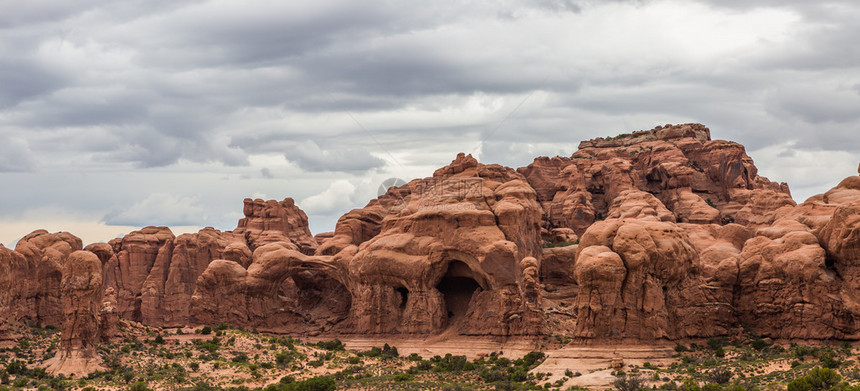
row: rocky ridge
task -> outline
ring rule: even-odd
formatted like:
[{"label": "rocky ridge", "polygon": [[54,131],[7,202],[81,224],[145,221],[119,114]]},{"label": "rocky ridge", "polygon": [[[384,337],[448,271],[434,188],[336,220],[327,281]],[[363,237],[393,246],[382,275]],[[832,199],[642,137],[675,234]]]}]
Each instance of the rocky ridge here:
[{"label": "rocky ridge", "polygon": [[[159,328],[225,322],[267,331],[306,334],[517,335],[566,334],[585,339],[673,339],[728,335],[740,326],[772,338],[860,339],[860,176],[849,177],[831,190],[795,205],[787,185],[762,178],[741,144],[711,139],[709,129],[699,124],[683,124],[582,142],[572,157],[541,157],[519,170],[483,163],[464,153],[429,177],[413,180],[342,216],[333,233],[311,236],[305,214],[289,198],[282,201],[244,200],[244,215],[233,232],[210,229],[177,236],[165,227],[147,227],[112,241],[84,246],[72,234],[36,231],[23,238],[14,250],[0,247],[0,333],[8,337],[9,324],[25,321],[62,326],[69,312],[87,308],[87,328],[108,339],[117,335],[115,323],[123,319]],[[83,293],[65,280],[64,269],[82,259],[100,264],[101,293]],[[81,351],[89,339],[74,336],[64,347]],[[64,334],[81,335],[82,331],[63,326]]]}]

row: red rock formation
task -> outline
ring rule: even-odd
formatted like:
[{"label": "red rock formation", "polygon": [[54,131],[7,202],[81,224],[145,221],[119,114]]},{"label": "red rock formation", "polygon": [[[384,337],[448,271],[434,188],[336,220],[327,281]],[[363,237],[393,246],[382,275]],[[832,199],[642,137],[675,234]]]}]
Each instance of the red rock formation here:
[{"label": "red rock formation", "polygon": [[307,256],[297,251],[294,247],[273,243],[258,248],[254,253],[254,261],[247,270],[233,260],[214,260],[198,279],[192,301],[193,320],[202,324],[227,323],[251,326],[263,330],[298,333],[316,331],[329,331],[336,326],[345,327],[346,323],[341,323],[349,313],[351,299],[342,280],[341,267],[327,259]]},{"label": "red rock formation", "polygon": [[62,270],[61,296],[64,319],[61,334],[60,346],[55,357],[46,362],[48,372],[55,373],[84,375],[100,368],[101,359],[96,350],[99,339],[99,309],[101,305],[103,288],[101,260],[94,253],[87,251],[76,251],[69,255]]},{"label": "red rock formation", "polygon": [[233,232],[237,234],[243,234],[249,246],[253,249],[273,241],[260,241],[261,236],[268,231],[275,231],[280,233],[291,242],[298,246],[299,250],[306,254],[313,254],[317,247],[317,243],[312,236],[308,227],[308,219],[305,213],[296,206],[293,198],[287,198],[280,202],[271,200],[267,201],[259,199],[254,200],[244,199],[244,211],[245,218],[239,220],[238,227]]},{"label": "red rock formation", "polygon": [[86,246],[83,250],[89,251],[97,255],[103,266],[114,256],[113,246],[107,243],[94,243]]},{"label": "red rock formation", "polygon": [[230,259],[244,266],[250,263],[251,253],[240,234],[205,228],[194,234],[186,234],[175,237],[167,227],[148,227],[126,235],[117,246],[118,252],[105,265],[106,286],[114,288],[116,295],[116,313],[127,319],[161,327],[174,327],[186,325],[189,320],[191,299],[197,279],[212,260],[221,258]]},{"label": "red rock formation", "polygon": [[118,327],[120,320],[117,310],[117,302],[115,289],[113,287],[109,287],[104,290],[103,298],[99,312],[99,335],[102,341],[110,342],[114,342],[122,335]]},{"label": "red rock formation", "polygon": [[32,319],[37,317],[37,310],[38,306],[35,298],[39,290],[38,281],[32,277],[37,275],[36,266],[21,254],[7,248],[0,244],[0,339],[8,339],[13,338],[10,334],[13,324],[23,319]]},{"label": "red rock formation", "polygon": [[[289,197],[283,201],[245,200],[245,216],[234,231],[205,230],[176,237],[165,227],[147,227],[112,242],[87,246],[87,258],[102,264],[106,297],[100,303],[101,335],[107,340],[118,337],[117,323],[135,321],[154,327],[228,323],[272,331],[315,335],[319,333],[510,335],[553,333],[564,327],[582,338],[680,339],[731,335],[742,325],[763,336],[786,338],[860,338],[860,177],[849,177],[833,189],[795,206],[787,187],[759,176],[752,161],[740,144],[710,139],[710,130],[699,124],[685,124],[582,142],[572,157],[540,158],[519,170],[484,164],[464,153],[428,178],[413,180],[340,217],[334,232],[311,237],[306,216]],[[80,301],[61,301],[62,268],[82,245],[75,236],[37,231],[21,240],[14,251],[0,247],[0,329],[22,319],[58,325],[65,311],[79,307]]]},{"label": "red rock formation", "polygon": [[[303,256],[289,243],[271,243],[258,247],[247,270],[232,262],[214,261],[200,278],[194,296],[194,318],[201,322],[225,319],[265,329],[348,331],[362,333],[431,333],[450,328],[464,334],[488,334],[505,335],[538,333],[540,329],[539,297],[540,217],[542,212],[531,187],[513,170],[495,165],[481,165],[472,157],[461,154],[450,166],[437,170],[433,177],[413,181],[401,188],[393,189],[363,209],[350,212],[341,219],[333,237],[327,240],[314,257]],[[229,297],[228,301],[215,299]]]},{"label": "red rock formation", "polygon": [[[147,227],[138,231],[134,231],[123,237],[115,248],[115,254],[104,267],[105,286],[114,288],[117,296],[117,312],[124,318],[137,321],[143,320],[144,316],[142,312],[142,296],[144,284],[152,272],[153,266],[157,263],[162,265],[170,260],[174,235],[167,227]],[[163,274],[152,276],[156,278],[164,278]]]},{"label": "red rock formation", "polygon": [[736,221],[749,226],[765,226],[773,222],[778,208],[793,205],[787,185],[773,183],[757,175],[757,170],[741,145],[719,140],[711,140],[708,128],[698,124],[684,124],[618,136],[611,139],[600,138],[581,142],[578,151],[569,158],[539,158],[527,167],[518,169],[535,189],[541,189],[539,199],[547,213],[546,218],[552,227],[572,228],[580,235],[596,219],[606,218],[610,204],[625,190],[639,190],[652,193],[674,214],[678,222],[711,223]]},{"label": "red rock formation", "polygon": [[44,230],[37,230],[25,236],[17,243],[15,251],[21,254],[27,259],[28,265],[33,273],[29,278],[35,277],[33,282],[29,283],[24,295],[27,306],[35,310],[22,313],[24,317],[44,325],[60,325],[63,320],[63,313],[60,295],[60,284],[62,276],[62,268],[68,256],[73,252],[82,249],[82,240],[71,234],[66,232],[51,234]]},{"label": "red rock formation", "polygon": [[697,253],[682,228],[671,222],[658,221],[655,215],[649,219],[612,219],[595,223],[582,236],[578,250],[575,272],[580,291],[577,296],[576,306],[578,310],[576,335],[582,337],[632,337],[644,339],[665,338],[678,338],[676,328],[684,320],[677,295],[685,279],[691,278],[692,271],[697,261]]},{"label": "red rock formation", "polygon": [[330,238],[321,243],[317,251],[317,255],[334,255],[349,246],[353,245],[357,246],[379,234],[382,220],[386,213],[385,209],[377,203],[361,209],[355,209],[340,217],[336,225],[335,231]]},{"label": "red rock formation", "polygon": [[531,313],[536,307],[524,282],[527,263],[521,263],[526,257],[540,257],[540,217],[542,212],[534,191],[516,171],[499,166],[479,164],[473,157],[460,154],[452,164],[435,172],[433,177],[410,182],[401,207],[386,216],[379,235],[361,244],[349,262],[349,283],[353,298],[352,317],[357,331],[367,333],[430,333],[451,327],[463,334],[524,334],[540,332]]},{"label": "red rock formation", "polygon": [[[554,300],[573,300],[576,336],[590,338],[678,338],[726,335],[738,324],[779,324],[782,331],[757,330],[763,335],[812,338],[856,336],[855,278],[840,281],[828,291],[820,287],[804,292],[776,288],[768,269],[795,270],[782,260],[799,256],[815,272],[783,277],[786,285],[815,286],[828,267],[854,274],[856,212],[850,208],[852,180],[795,208],[786,187],[757,176],[755,167],[738,144],[710,140],[706,127],[687,125],[639,134],[639,141],[583,143],[592,159],[541,158],[518,173],[500,166],[484,165],[462,154],[450,165],[436,171],[433,177],[410,182],[341,217],[334,235],[324,237],[315,257],[301,256],[288,240],[260,247],[247,271],[234,262],[218,261],[203,273],[194,296],[195,319],[202,322],[224,319],[274,330],[286,324],[291,330],[372,333],[432,333],[450,330],[462,334],[518,334],[542,331],[541,298],[552,288]],[[839,326],[825,329],[815,320],[798,321],[792,306],[770,303],[778,298],[787,304],[808,294],[821,296],[821,305],[835,312],[828,318],[822,310],[811,315]],[[298,304],[303,293],[321,285],[338,295],[323,313]],[[818,230],[826,247],[850,260],[828,266],[807,233]],[[541,249],[539,244],[575,241],[577,228],[583,230],[579,245]],[[264,308],[280,308],[278,313],[266,316]],[[767,317],[767,310],[789,314]],[[299,283],[300,270],[309,276]],[[760,261],[750,254],[766,253]]]}]

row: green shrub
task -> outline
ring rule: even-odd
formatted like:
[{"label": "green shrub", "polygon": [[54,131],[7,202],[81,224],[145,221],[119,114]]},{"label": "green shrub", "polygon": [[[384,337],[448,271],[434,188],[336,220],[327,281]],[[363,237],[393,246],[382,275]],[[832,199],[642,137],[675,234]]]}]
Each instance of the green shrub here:
[{"label": "green shrub", "polygon": [[822,366],[828,368],[835,369],[841,365],[841,361],[835,358],[835,353],[829,352],[824,353],[819,356],[819,360]]},{"label": "green shrub", "polygon": [[153,390],[148,387],[148,384],[142,381],[138,381],[138,382],[132,384],[128,389],[130,391],[151,391]]},{"label": "green shrub", "polygon": [[624,375],[616,378],[613,384],[616,390],[621,391],[639,391],[645,387],[645,382],[638,376],[628,376]]},{"label": "green shrub", "polygon": [[708,346],[713,350],[715,350],[724,346],[728,344],[728,341],[724,338],[710,338],[707,342]]},{"label": "green shrub", "polygon": [[200,333],[204,335],[206,335],[211,334],[212,330],[213,329],[209,326],[205,326],[201,329]]},{"label": "green shrub", "polygon": [[710,382],[718,384],[724,384],[728,383],[731,379],[734,373],[730,369],[726,368],[714,368],[709,374],[708,372],[707,378]]},{"label": "green shrub", "polygon": [[525,366],[530,367],[540,362],[545,358],[545,354],[542,352],[532,351],[524,356],[522,359]]},{"label": "green shrub", "polygon": [[27,368],[24,362],[16,360],[11,361],[6,367],[6,372],[13,375],[23,374],[27,373]]},{"label": "green shrub", "polygon": [[325,376],[321,376],[308,379],[304,381],[297,382],[283,383],[269,386],[264,390],[271,391],[333,391],[336,387],[336,383],[332,378]]},{"label": "green shrub", "polygon": [[289,351],[279,352],[275,354],[275,361],[278,366],[283,367],[291,363],[295,360],[296,356],[295,352]]},{"label": "green shrub", "polygon": [[345,350],[343,343],[339,339],[335,339],[331,341],[319,341],[314,345],[324,350],[335,351],[341,351]]},{"label": "green shrub", "polygon": [[806,356],[818,356],[818,349],[813,347],[798,345],[790,347],[796,357],[802,361]]},{"label": "green shrub", "polygon": [[752,344],[753,349],[760,351],[772,345],[772,344],[758,338],[757,338],[753,340],[751,346]]},{"label": "green shrub", "polygon": [[687,391],[701,391],[701,387],[694,380],[690,379],[687,379],[679,388],[680,390]]},{"label": "green shrub", "polygon": [[215,387],[214,387],[203,381],[200,381],[196,383],[192,389],[194,391],[215,391],[219,389]]},{"label": "green shrub", "polygon": [[474,364],[469,362],[464,355],[453,356],[449,352],[444,358],[440,358],[434,362],[434,371],[439,372],[456,372],[469,371],[475,369]]},{"label": "green shrub", "polygon": [[829,390],[839,384],[842,380],[840,375],[832,369],[828,368],[814,368],[805,376],[795,379],[788,384],[787,391],[818,391]]}]

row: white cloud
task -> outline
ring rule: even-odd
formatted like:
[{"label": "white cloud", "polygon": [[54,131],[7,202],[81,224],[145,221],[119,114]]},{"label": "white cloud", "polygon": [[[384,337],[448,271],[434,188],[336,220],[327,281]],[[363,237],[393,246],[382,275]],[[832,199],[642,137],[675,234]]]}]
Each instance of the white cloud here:
[{"label": "white cloud", "polygon": [[143,200],[132,205],[126,209],[110,213],[104,217],[104,222],[109,225],[147,226],[152,225],[201,225],[207,223],[208,217],[204,209],[198,205],[197,197],[185,196],[179,196],[163,193],[153,193]]},{"label": "white cloud", "polygon": [[833,151],[801,149],[796,146],[794,142],[788,142],[748,152],[755,162],[760,175],[767,177],[773,181],[788,183],[793,197],[798,204],[811,196],[825,192],[836,185],[845,178],[857,174],[857,165],[860,161],[860,155],[842,151]]},{"label": "white cloud", "polygon": [[353,205],[352,196],[354,195],[356,188],[353,184],[346,180],[336,180],[329,185],[325,190],[318,194],[313,195],[302,200],[299,204],[302,209],[308,214],[323,215],[334,212],[343,211],[344,206]]}]

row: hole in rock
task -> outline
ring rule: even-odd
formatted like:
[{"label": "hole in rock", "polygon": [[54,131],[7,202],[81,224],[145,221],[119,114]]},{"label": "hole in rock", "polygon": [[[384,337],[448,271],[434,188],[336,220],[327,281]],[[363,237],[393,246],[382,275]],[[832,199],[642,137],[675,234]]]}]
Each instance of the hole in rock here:
[{"label": "hole in rock", "polygon": [[142,314],[142,300],[139,296],[134,299],[133,306],[133,310],[131,319],[134,321],[138,322],[142,322],[143,319]]},{"label": "hole in rock", "polygon": [[401,301],[399,306],[401,311],[405,310],[408,299],[408,296],[409,292],[407,288],[403,287],[399,287],[395,290],[399,293]]},{"label": "hole in rock", "polygon": [[825,268],[831,271],[839,278],[841,278],[839,271],[836,267],[836,259],[829,256],[828,255],[825,259]]},{"label": "hole in rock", "polygon": [[296,287],[297,303],[299,311],[309,315],[314,320],[320,320],[324,319],[340,321],[346,318],[350,312],[352,298],[347,288],[337,280],[322,272],[311,270],[302,270],[291,275]]},{"label": "hole in rock", "polygon": [[472,272],[465,263],[458,261],[454,261],[449,264],[448,269],[436,288],[443,296],[445,304],[445,309],[449,319],[449,324],[455,321],[463,318],[468,311],[470,302],[474,294],[481,287],[474,278]]}]

